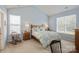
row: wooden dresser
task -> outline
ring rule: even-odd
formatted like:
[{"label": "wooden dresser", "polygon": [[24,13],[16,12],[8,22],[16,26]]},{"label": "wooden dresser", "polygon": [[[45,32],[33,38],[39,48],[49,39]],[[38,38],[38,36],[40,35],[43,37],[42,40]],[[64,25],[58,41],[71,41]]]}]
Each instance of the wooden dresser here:
[{"label": "wooden dresser", "polygon": [[76,51],[79,51],[79,29],[75,29],[75,47]]},{"label": "wooden dresser", "polygon": [[30,38],[30,32],[24,32],[23,35],[23,40],[29,40]]}]

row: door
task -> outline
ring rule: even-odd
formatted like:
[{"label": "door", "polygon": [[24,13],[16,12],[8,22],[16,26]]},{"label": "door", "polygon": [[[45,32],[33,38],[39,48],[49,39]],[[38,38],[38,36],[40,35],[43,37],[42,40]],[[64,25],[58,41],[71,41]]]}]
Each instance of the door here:
[{"label": "door", "polygon": [[2,17],[2,13],[0,11],[0,50],[2,46],[2,33],[3,31],[2,32],[3,26],[2,25],[3,21]]}]

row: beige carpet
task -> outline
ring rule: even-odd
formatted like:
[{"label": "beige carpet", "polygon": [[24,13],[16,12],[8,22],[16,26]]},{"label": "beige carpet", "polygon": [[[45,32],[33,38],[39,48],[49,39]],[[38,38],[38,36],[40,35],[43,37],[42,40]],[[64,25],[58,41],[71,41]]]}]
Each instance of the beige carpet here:
[{"label": "beige carpet", "polygon": [[[49,47],[47,48],[46,49],[42,47],[40,43],[33,39],[25,41],[21,42],[23,43],[19,43],[16,45],[8,44],[8,45],[5,49],[0,52],[4,53],[50,53],[50,51]],[[64,53],[71,51],[73,51],[75,47],[74,48],[74,43],[69,41],[62,40],[62,47],[63,53],[66,52]]]}]

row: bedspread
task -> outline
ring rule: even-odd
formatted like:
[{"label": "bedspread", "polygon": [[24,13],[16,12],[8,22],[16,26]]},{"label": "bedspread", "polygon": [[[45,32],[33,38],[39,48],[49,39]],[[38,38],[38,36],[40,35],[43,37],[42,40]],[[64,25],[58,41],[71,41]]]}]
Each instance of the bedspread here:
[{"label": "bedspread", "polygon": [[40,42],[45,49],[51,42],[51,41],[56,40],[61,40],[61,36],[56,32],[50,31],[40,31],[36,32],[33,32],[32,35],[36,37]]}]

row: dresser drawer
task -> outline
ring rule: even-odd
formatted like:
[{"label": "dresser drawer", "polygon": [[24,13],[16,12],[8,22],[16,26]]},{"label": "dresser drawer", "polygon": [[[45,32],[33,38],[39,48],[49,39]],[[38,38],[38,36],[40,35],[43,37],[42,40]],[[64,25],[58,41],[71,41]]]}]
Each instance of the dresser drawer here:
[{"label": "dresser drawer", "polygon": [[79,50],[79,29],[76,29],[75,32],[75,47],[78,52]]}]

